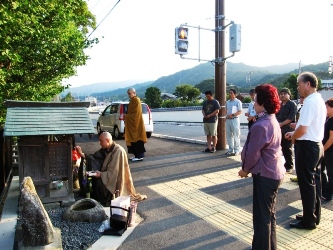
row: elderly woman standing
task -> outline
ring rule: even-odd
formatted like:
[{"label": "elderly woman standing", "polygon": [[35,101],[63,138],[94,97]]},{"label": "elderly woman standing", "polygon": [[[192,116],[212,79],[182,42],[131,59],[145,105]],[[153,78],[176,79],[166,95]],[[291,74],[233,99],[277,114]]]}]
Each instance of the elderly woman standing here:
[{"label": "elderly woman standing", "polygon": [[281,142],[281,130],[275,115],[279,110],[280,106],[279,97],[277,89],[270,84],[263,84],[255,87],[255,100],[254,107],[257,115],[256,121],[251,127],[241,155],[242,163],[242,168],[239,172],[239,176],[243,178],[248,176],[251,172],[253,180],[253,223],[254,233],[252,243],[252,249],[273,250],[277,249],[276,230],[276,201],[278,190],[286,172],[282,161]]}]

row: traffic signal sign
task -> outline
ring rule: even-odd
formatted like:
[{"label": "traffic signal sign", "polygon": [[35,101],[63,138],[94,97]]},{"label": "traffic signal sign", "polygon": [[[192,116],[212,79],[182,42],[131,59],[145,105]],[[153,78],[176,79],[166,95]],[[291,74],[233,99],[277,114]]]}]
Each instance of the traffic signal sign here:
[{"label": "traffic signal sign", "polygon": [[229,51],[233,53],[235,52],[239,52],[241,49],[241,25],[239,24],[232,24],[234,25],[230,26],[229,33],[230,37],[229,38]]},{"label": "traffic signal sign", "polygon": [[177,54],[184,55],[188,53],[188,28],[181,27],[177,27],[175,30],[175,53]]}]

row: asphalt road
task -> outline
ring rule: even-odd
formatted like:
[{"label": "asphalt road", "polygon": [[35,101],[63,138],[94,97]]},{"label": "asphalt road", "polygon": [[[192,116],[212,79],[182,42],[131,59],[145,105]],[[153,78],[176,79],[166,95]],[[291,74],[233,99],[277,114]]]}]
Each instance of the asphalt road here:
[{"label": "asphalt road", "polygon": [[[155,123],[154,126],[154,133],[157,134],[161,134],[165,135],[181,137],[186,138],[200,140],[206,141],[206,137],[204,134],[204,130],[203,126],[199,125],[191,125],[177,124],[159,123]],[[241,126],[241,135],[240,137],[241,141],[241,145],[244,145],[247,135],[248,131],[247,127],[243,126]]]}]

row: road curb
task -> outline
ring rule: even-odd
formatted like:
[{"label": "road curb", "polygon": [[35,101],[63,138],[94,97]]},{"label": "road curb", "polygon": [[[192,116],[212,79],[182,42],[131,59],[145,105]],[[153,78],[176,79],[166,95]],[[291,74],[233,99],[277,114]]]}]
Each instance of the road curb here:
[{"label": "road curb", "polygon": [[174,136],[165,135],[161,134],[157,134],[153,133],[152,136],[154,137],[166,139],[178,141],[192,143],[204,145],[206,145],[206,141],[200,140],[198,140],[186,138]]}]

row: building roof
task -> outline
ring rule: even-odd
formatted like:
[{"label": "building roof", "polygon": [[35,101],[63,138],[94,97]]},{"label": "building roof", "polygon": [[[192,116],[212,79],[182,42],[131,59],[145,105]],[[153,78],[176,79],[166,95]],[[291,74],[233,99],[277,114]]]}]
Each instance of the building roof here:
[{"label": "building roof", "polygon": [[89,102],[43,102],[21,101],[6,101],[5,106],[7,110],[6,120],[4,130],[4,136],[20,136],[43,135],[52,135],[59,134],[63,135],[68,134],[94,134],[95,130],[88,112]]},{"label": "building roof", "polygon": [[161,97],[163,97],[174,98],[174,99],[178,97],[170,93],[161,93]]}]

